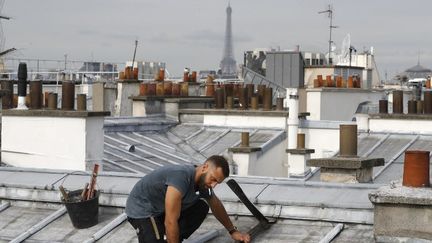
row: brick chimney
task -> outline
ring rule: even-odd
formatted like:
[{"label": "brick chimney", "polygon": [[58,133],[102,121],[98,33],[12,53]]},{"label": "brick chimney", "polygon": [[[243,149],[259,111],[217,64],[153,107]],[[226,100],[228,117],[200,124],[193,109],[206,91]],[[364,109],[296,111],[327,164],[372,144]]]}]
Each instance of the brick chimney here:
[{"label": "brick chimney", "polygon": [[402,182],[395,182],[388,186],[384,186],[369,194],[369,200],[374,204],[374,236],[377,242],[429,242],[432,238],[432,229],[431,225],[432,213],[432,188],[430,188],[430,164],[429,151],[405,151],[403,179]]}]

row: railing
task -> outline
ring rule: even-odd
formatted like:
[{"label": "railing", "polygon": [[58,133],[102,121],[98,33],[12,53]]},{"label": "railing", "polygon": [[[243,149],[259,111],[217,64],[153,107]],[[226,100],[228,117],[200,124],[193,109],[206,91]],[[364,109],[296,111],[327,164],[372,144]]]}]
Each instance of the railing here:
[{"label": "railing", "polygon": [[272,81],[258,73],[244,66],[242,68],[242,78],[245,84],[246,83],[251,83],[256,85],[261,84],[267,85],[273,89],[273,102],[276,102],[276,98],[281,97],[286,97],[286,88],[285,88],[278,84]]},{"label": "railing", "polygon": [[[95,72],[85,71],[48,71],[44,72],[28,72],[28,81],[37,80],[50,81],[59,83],[58,82],[65,79],[83,83],[83,84],[87,83],[91,83],[95,81],[106,81],[110,82],[111,80],[113,83],[116,78],[117,80],[120,72],[114,71],[116,72],[99,71]],[[17,80],[17,72],[0,72],[0,79]]]}]

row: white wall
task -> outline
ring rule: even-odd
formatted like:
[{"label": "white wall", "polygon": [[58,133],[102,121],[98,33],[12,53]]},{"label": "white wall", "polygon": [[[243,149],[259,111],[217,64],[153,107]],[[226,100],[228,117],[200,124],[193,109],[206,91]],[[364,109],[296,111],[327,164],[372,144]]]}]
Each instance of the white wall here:
[{"label": "white wall", "polygon": [[287,158],[285,150],[286,150],[286,140],[283,140],[278,144],[274,146],[269,150],[262,154],[257,159],[254,163],[250,165],[250,171],[251,175],[262,176],[283,177],[287,177],[288,173],[287,166]]},{"label": "white wall", "polygon": [[264,152],[260,151],[248,153],[232,153],[232,158],[237,166],[237,174],[241,176],[260,176],[283,177],[287,177],[288,173],[287,166],[287,158],[285,150],[286,148],[286,139],[277,144],[273,146],[270,150]]},{"label": "white wall", "polygon": [[103,150],[103,117],[41,117],[19,116],[2,116],[2,161],[13,166],[32,168],[64,169],[69,170],[86,170],[86,163],[102,162]]},{"label": "white wall", "polygon": [[85,154],[85,162],[86,170],[92,170],[95,163],[99,163],[101,171],[103,168],[103,163],[102,158],[103,160],[104,146],[104,129],[103,131],[104,123],[104,117],[85,117],[86,124],[85,131],[85,143],[86,147]]},{"label": "white wall", "polygon": [[324,120],[347,121],[351,121],[359,104],[366,101],[377,102],[383,98],[384,92],[385,91],[379,90],[347,89],[336,88],[332,89],[307,89],[307,111],[311,114],[309,118],[311,120]]},{"label": "white wall", "polygon": [[403,133],[424,134],[432,134],[432,120],[427,120],[405,119],[377,119],[369,118],[369,126],[370,132],[374,132],[397,133]]},{"label": "white wall", "polygon": [[139,94],[139,86],[140,82],[136,81],[138,82],[118,82],[117,88],[118,90],[117,94],[117,98],[115,102],[115,111],[114,116],[132,116],[132,100],[128,98],[131,96],[138,96]]},{"label": "white wall", "polygon": [[240,113],[239,115],[235,115],[227,114],[229,115],[219,114],[204,114],[204,119],[203,126],[220,126],[250,128],[259,128],[263,129],[268,128],[274,128],[287,129],[287,117],[282,116],[278,117],[268,116],[264,116],[265,114],[263,112],[263,116],[255,116],[243,115]]},{"label": "white wall", "polygon": [[339,128],[300,128],[299,131],[301,133],[305,133],[305,147],[309,149],[315,149],[315,153],[311,153],[311,158],[323,158],[333,156],[339,149]]}]

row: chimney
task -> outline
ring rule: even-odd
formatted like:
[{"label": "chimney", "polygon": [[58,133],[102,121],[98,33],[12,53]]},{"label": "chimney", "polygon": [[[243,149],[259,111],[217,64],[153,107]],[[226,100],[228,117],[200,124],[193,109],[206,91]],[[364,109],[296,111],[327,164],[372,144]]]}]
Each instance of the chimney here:
[{"label": "chimney", "polygon": [[228,149],[232,154],[233,161],[237,164],[237,174],[240,176],[245,176],[255,174],[254,169],[258,160],[258,154],[261,150],[261,147],[256,147],[250,146],[249,140],[250,132],[241,132],[241,136],[240,145],[235,147],[232,147]]},{"label": "chimney", "polygon": [[405,153],[403,177],[402,182],[392,182],[390,185],[381,187],[377,190],[369,193],[369,200],[374,204],[374,237],[377,242],[429,242],[432,238],[432,229],[431,225],[432,211],[432,188],[430,188],[430,151],[406,151]]},{"label": "chimney", "polygon": [[288,154],[288,176],[292,178],[303,178],[307,176],[311,171],[309,166],[307,166],[307,161],[311,158],[311,154],[315,152],[314,149],[309,149],[305,148],[305,133],[298,133],[296,137],[297,137],[297,144],[296,148],[292,149],[285,149]]},{"label": "chimney", "polygon": [[13,91],[14,93],[13,86],[13,81],[11,80],[2,80],[1,83],[1,89],[7,91],[2,97],[2,109],[9,109],[13,108]]},{"label": "chimney", "polygon": [[315,152],[313,149],[305,149],[305,134],[301,133],[298,133],[299,117],[298,119],[299,111],[299,101],[298,90],[295,88],[287,88],[286,92],[287,94],[287,104],[289,113],[288,120],[288,137],[287,148],[288,174],[289,177],[301,178],[307,176],[310,172],[310,168],[306,164],[307,160],[309,160],[311,154]]},{"label": "chimney", "polygon": [[339,156],[328,158],[311,159],[307,161],[307,165],[313,167],[320,167],[320,177],[321,181],[329,182],[350,183],[370,183],[373,179],[373,167],[384,165],[384,158],[363,158],[357,156],[357,125],[353,124],[340,124],[340,151]]},{"label": "chimney", "polygon": [[27,67],[26,63],[19,63],[18,72],[18,104],[17,109],[28,109],[26,105],[25,104],[25,98],[27,94]]},{"label": "chimney", "polygon": [[[65,170],[85,170],[92,167],[94,163],[100,163],[103,157],[104,131],[104,116],[110,115],[110,112],[98,112],[86,111],[85,95],[78,96],[78,109],[83,109],[77,111],[69,109],[73,109],[74,97],[68,94],[63,96],[63,98],[72,98],[63,104],[63,108],[67,107],[67,109],[57,110],[57,93],[50,93],[48,99],[48,109],[38,109],[41,98],[40,86],[35,89],[32,85],[32,107],[36,109],[11,109],[2,111],[2,124],[1,128],[2,144],[1,158],[3,162],[12,166],[30,168],[56,169]],[[64,91],[70,91],[70,85]],[[16,134],[20,134],[18,140]],[[33,124],[37,124],[36,128]]]},{"label": "chimney", "polygon": [[395,90],[394,92],[393,90],[393,114],[402,114],[403,112],[403,91],[399,90]]}]

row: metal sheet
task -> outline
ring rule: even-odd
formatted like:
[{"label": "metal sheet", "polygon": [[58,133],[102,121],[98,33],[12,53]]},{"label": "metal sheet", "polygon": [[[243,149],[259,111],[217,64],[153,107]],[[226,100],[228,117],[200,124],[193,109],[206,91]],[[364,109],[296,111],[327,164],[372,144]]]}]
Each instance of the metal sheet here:
[{"label": "metal sheet", "polygon": [[377,148],[369,155],[369,157],[374,158],[384,158],[386,162],[387,162],[399,152],[400,152],[402,148],[408,144],[415,136],[413,135],[398,135],[392,134],[394,135],[390,135],[388,139],[387,139]]}]

